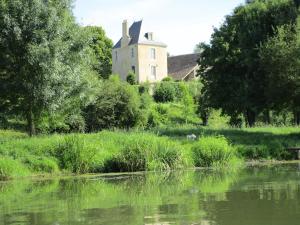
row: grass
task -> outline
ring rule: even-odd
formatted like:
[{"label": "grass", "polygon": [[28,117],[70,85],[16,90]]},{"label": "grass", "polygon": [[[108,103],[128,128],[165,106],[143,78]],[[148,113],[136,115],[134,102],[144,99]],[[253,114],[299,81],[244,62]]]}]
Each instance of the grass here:
[{"label": "grass", "polygon": [[[234,165],[240,165],[241,160],[274,159],[280,160],[293,159],[292,155],[286,151],[287,147],[300,146],[300,128],[287,127],[283,128],[267,127],[243,129],[215,128],[207,128],[181,125],[177,127],[156,128],[148,132],[129,131],[131,132],[119,131],[112,132],[106,131],[95,134],[77,134],[42,136],[31,138],[22,133],[11,131],[0,131],[0,180],[33,175],[47,176],[51,175],[117,172],[152,171],[172,170],[177,169],[199,167],[228,167]],[[198,141],[191,141],[186,139],[187,134],[195,134],[200,137]]]},{"label": "grass", "polygon": [[202,137],[192,148],[192,152],[194,161],[194,165],[198,167],[221,167],[228,166],[226,167],[233,165],[235,161],[238,161],[237,152],[236,154],[235,148],[232,147],[224,136],[218,136],[214,137],[213,136],[209,137]]},{"label": "grass", "polygon": [[295,156],[286,151],[286,148],[293,147],[300,147],[300,127],[267,127],[245,128],[240,129],[236,128],[210,128],[191,126],[181,126],[179,127],[170,127],[157,129],[153,132],[178,140],[184,140],[188,134],[195,134],[201,137],[214,136],[224,136],[232,145],[236,147],[238,154],[245,159],[265,159],[288,160],[294,158]]},{"label": "grass", "polygon": [[192,165],[192,161],[187,151],[180,142],[164,137],[160,137],[151,133],[124,132],[120,131],[112,132],[105,131],[97,134],[79,134],[61,135],[43,136],[31,138],[11,138],[7,139],[0,144],[0,156],[3,157],[0,167],[1,173],[1,179],[7,179],[20,176],[12,168],[15,166],[6,166],[5,161],[9,164],[15,161],[17,171],[25,167],[28,175],[47,175],[68,174],[73,173],[77,174],[90,173],[115,172],[152,171],[171,170],[179,168],[185,168]]}]

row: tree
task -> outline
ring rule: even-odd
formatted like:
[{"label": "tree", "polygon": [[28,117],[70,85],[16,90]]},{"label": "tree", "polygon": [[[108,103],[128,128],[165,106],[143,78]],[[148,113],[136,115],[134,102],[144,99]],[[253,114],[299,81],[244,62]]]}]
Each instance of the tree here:
[{"label": "tree", "polygon": [[103,28],[95,26],[88,26],[83,28],[88,34],[89,38],[89,45],[91,48],[94,56],[94,60],[92,64],[93,69],[98,73],[99,77],[103,78],[104,79],[108,79],[112,72],[112,50],[113,44],[112,40],[107,37]]},{"label": "tree", "polygon": [[268,81],[259,57],[259,46],[277,33],[274,28],[287,24],[294,24],[297,17],[297,9],[292,0],[272,0],[268,1],[260,0],[254,0],[245,5],[237,7],[234,11],[232,15],[227,16],[225,21],[219,29],[215,29],[209,45],[201,45],[203,50],[200,61],[201,65],[199,72],[204,85],[203,92],[207,92],[207,98],[210,104],[214,108],[221,108],[223,113],[233,117],[237,117],[243,114],[249,126],[254,126],[258,114],[269,109],[270,105],[269,99],[265,95],[265,88]]},{"label": "tree", "polygon": [[136,88],[124,82],[122,82],[116,77],[112,76],[107,80],[103,81],[103,82],[96,98],[95,101],[88,105],[85,110],[85,116],[87,129],[89,132],[98,131],[104,129],[120,128],[127,129],[135,126],[138,122],[140,111],[140,98],[138,92]]},{"label": "tree", "polygon": [[[299,59],[300,53],[300,30],[292,25],[286,25],[278,28],[277,31],[277,35],[271,38],[260,47],[260,58],[264,66],[264,71],[267,75],[268,82],[266,88],[266,95],[270,102],[273,110],[282,111],[289,108],[294,114],[295,124],[300,125],[300,63]],[[292,32],[297,29],[297,32]]]},{"label": "tree", "polygon": [[195,113],[195,106],[193,97],[189,91],[188,86],[182,83],[181,86],[182,96],[181,103],[183,107],[183,112],[186,125],[188,122],[188,118]]},{"label": "tree", "polygon": [[38,121],[43,111],[56,112],[72,95],[77,95],[82,83],[82,77],[86,75],[85,71],[84,60],[87,56],[84,53],[87,40],[80,30],[72,14],[72,0],[33,0],[29,1],[17,0],[12,1],[8,0],[0,0],[0,99],[4,99],[6,109],[15,114],[23,116],[27,121],[29,134],[34,136],[36,122]]}]

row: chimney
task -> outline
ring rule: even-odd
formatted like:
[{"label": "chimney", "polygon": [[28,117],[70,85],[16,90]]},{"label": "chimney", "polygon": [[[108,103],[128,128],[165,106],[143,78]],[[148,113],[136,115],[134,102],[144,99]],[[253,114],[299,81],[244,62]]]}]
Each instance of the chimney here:
[{"label": "chimney", "polygon": [[129,33],[128,24],[127,20],[124,20],[122,26],[123,33],[122,37],[125,38],[129,38]]},{"label": "chimney", "polygon": [[153,41],[154,39],[154,37],[153,32],[149,32],[145,34],[145,36],[149,41]]}]

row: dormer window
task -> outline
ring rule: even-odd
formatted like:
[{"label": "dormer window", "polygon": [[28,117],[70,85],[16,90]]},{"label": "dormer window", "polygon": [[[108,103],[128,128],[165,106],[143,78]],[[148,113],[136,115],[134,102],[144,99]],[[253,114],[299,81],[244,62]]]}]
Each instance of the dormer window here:
[{"label": "dormer window", "polygon": [[154,60],[156,59],[156,49],[155,48],[151,48],[150,51],[150,58]]}]

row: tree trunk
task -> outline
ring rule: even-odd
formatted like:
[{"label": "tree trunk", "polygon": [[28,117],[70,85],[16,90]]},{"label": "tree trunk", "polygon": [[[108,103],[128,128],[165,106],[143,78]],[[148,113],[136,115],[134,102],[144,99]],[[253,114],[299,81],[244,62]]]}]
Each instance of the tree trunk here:
[{"label": "tree trunk", "polygon": [[246,116],[245,114],[247,125],[250,127],[254,127],[256,120],[256,114],[253,110],[249,109],[246,110]]},{"label": "tree trunk", "polygon": [[271,124],[271,120],[270,111],[269,110],[265,110],[263,113],[263,117],[264,121],[265,124],[270,125]]},{"label": "tree trunk", "polygon": [[204,112],[201,113],[202,125],[204,126],[208,126],[209,114],[210,113]]},{"label": "tree trunk", "polygon": [[36,135],[36,131],[35,127],[34,116],[32,108],[32,107],[31,105],[27,116],[28,132],[30,136],[31,137],[35,135]]},{"label": "tree trunk", "polygon": [[295,125],[299,126],[300,124],[300,111],[296,110],[294,112],[294,121]]}]

